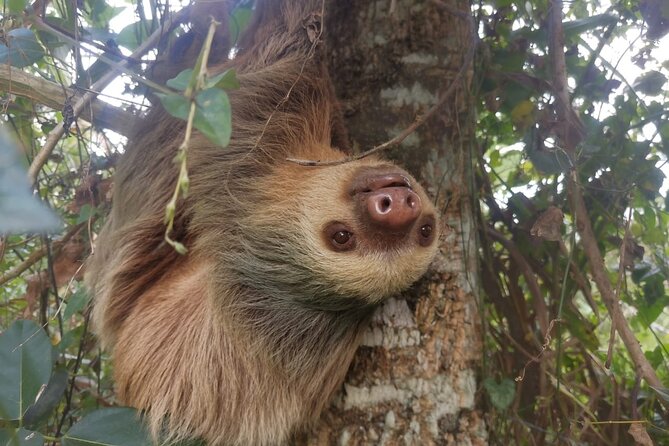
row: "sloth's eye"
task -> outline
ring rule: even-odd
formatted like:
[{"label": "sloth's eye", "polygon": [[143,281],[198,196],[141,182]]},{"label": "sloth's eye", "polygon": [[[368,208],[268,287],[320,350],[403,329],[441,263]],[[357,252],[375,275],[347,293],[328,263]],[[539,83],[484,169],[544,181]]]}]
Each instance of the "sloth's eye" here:
[{"label": "sloth's eye", "polygon": [[339,252],[352,250],[355,246],[355,235],[346,224],[336,222],[329,224],[325,231],[325,236],[329,246],[332,249]]},{"label": "sloth's eye", "polygon": [[332,239],[336,244],[340,245],[344,245],[349,242],[353,234],[349,232],[344,230],[340,230],[342,231],[338,231],[333,235]]},{"label": "sloth's eye", "polygon": [[434,239],[435,235],[434,227],[434,223],[432,219],[430,219],[420,226],[418,231],[419,235],[418,241],[420,245],[426,247],[430,245]]}]

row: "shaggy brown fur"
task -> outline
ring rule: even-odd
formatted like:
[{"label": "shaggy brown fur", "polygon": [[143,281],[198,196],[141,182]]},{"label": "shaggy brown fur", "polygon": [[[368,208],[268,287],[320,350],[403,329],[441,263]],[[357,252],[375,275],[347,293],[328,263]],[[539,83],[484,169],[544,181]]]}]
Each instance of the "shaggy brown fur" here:
[{"label": "shaggy brown fur", "polygon": [[[317,418],[333,393],[340,386],[371,311],[384,299],[406,288],[424,273],[435,252],[438,223],[431,203],[415,180],[393,164],[372,158],[333,167],[302,167],[285,161],[287,157],[332,160],[344,157],[332,142],[341,139],[337,108],[328,76],[313,43],[321,6],[309,2],[273,1],[271,13],[261,14],[260,25],[236,58],[220,68],[235,67],[242,88],[230,93],[233,113],[233,135],[229,148],[217,147],[195,132],[187,155],[191,192],[178,206],[174,236],[189,246],[189,254],[181,257],[163,242],[165,207],[174,189],[177,173],[173,158],[183,138],[184,124],[156,110],[137,131],[116,171],[113,212],[97,239],[97,251],[88,263],[86,282],[94,294],[93,323],[100,340],[112,353],[119,400],[145,410],[154,433],[170,440],[199,437],[211,445],[272,445],[285,443],[293,433]],[[422,204],[417,215],[390,227],[372,207],[379,196],[408,196]],[[343,236],[332,225],[341,225],[356,242],[345,249],[333,249],[334,238]]]}]

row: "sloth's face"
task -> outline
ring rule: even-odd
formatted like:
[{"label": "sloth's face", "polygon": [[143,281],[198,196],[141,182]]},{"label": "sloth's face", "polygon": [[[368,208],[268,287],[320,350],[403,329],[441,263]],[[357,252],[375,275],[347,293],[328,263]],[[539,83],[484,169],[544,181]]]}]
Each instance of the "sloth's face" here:
[{"label": "sloth's face", "polygon": [[421,186],[405,171],[392,164],[372,160],[338,166],[316,168],[305,180],[309,186],[300,188],[298,204],[302,228],[309,228],[305,232],[305,254],[312,258],[315,272],[329,282],[339,293],[376,303],[406,288],[424,274],[438,249],[439,228],[438,219],[433,205]]},{"label": "sloth's face", "polygon": [[421,186],[405,171],[392,164],[371,159],[336,166],[306,167],[285,163],[277,167],[274,174],[257,180],[257,189],[263,191],[262,203],[255,205],[252,213],[240,223],[240,232],[243,236],[242,252],[229,262],[244,285],[254,288],[275,299],[283,301],[295,300],[316,309],[342,309],[376,304],[408,287],[425,273],[438,248],[439,220],[433,205]]}]

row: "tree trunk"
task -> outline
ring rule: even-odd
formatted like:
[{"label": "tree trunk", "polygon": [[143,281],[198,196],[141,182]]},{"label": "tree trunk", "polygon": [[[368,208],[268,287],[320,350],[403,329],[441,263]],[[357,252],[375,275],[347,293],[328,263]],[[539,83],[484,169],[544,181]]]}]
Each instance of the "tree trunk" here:
[{"label": "tree trunk", "polygon": [[[481,415],[476,409],[477,367],[482,357],[478,297],[477,245],[472,202],[473,109],[468,86],[468,75],[441,111],[388,154],[418,177],[443,211],[441,249],[427,277],[405,294],[389,301],[378,311],[348,374],[344,389],[304,444],[364,444],[487,444],[487,435]],[[443,3],[469,14],[468,3],[461,1],[370,0],[356,1],[330,0],[326,5],[325,27],[330,57],[330,70],[340,97],[355,150],[364,151],[397,135],[432,106],[454,80],[472,43],[467,20],[450,13]]]}]

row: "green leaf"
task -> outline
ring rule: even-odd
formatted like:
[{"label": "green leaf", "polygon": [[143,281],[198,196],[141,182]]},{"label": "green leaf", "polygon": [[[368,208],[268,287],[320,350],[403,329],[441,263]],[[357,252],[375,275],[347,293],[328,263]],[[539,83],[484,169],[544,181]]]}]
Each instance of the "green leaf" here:
[{"label": "green leaf", "polygon": [[0,429],[0,446],[40,446],[44,445],[44,439],[40,433],[29,431],[23,428],[15,429],[8,428],[6,429]]},{"label": "green leaf", "polygon": [[36,428],[38,424],[46,420],[52,414],[53,410],[57,407],[63,396],[68,383],[68,373],[66,368],[62,367],[58,367],[53,372],[47,386],[33,405],[29,407],[24,416],[24,425],[31,427]]},{"label": "green leaf", "polygon": [[35,35],[31,30],[24,28],[18,28],[10,31],[6,34],[5,40],[7,44],[0,44],[0,64],[9,64],[18,68],[29,66],[38,61],[45,55],[42,46],[39,44]]},{"label": "green leaf", "polygon": [[634,89],[639,92],[652,96],[660,94],[664,92],[664,85],[667,81],[666,76],[658,71],[651,71],[644,74],[635,80],[634,85]]},{"label": "green leaf", "polygon": [[120,31],[115,41],[120,45],[128,49],[133,51],[148,37],[149,33],[153,32],[155,28],[155,25],[153,21],[150,23],[141,21],[137,21],[126,26]]},{"label": "green leaf", "polygon": [[199,130],[212,142],[223,147],[227,146],[230,140],[231,132],[231,106],[227,94],[223,90],[216,88],[210,88],[202,91],[197,94],[196,99],[197,108],[194,121],[195,127]]},{"label": "green leaf", "polygon": [[145,446],[153,443],[136,410],[124,407],[102,409],[92,412],[77,423],[62,437],[61,446],[90,446],[94,445],[107,446]]},{"label": "green leaf", "polygon": [[26,174],[18,155],[18,148],[8,136],[4,127],[0,125],[0,233],[39,232],[58,230],[61,225],[57,216],[30,192]]},{"label": "green leaf", "polygon": [[193,78],[193,69],[189,68],[180,72],[175,78],[169,79],[166,83],[167,86],[176,90],[185,91],[190,85]]},{"label": "green leaf", "polygon": [[184,120],[188,119],[188,117],[190,106],[190,101],[185,97],[179,94],[168,94],[156,93],[166,111],[173,116]]},{"label": "green leaf", "polygon": [[567,37],[579,35],[591,30],[618,22],[618,17],[611,14],[598,14],[586,18],[569,21],[565,21],[563,25],[563,29]]},{"label": "green leaf", "polygon": [[96,208],[92,206],[88,203],[82,205],[76,220],[76,225],[87,221],[96,214],[97,210]]},{"label": "green leaf", "polygon": [[[665,295],[651,303],[641,301],[637,307],[637,313],[636,317],[641,324],[646,328],[650,327],[652,323],[656,321],[663,312],[669,302],[669,300]],[[648,297],[644,295],[644,299]]]},{"label": "green leaf", "polygon": [[665,388],[659,388],[651,386],[650,386],[658,395],[665,403],[669,403],[669,389]]},{"label": "green leaf", "polygon": [[242,4],[235,7],[230,15],[228,26],[231,45],[236,44],[239,38],[243,33],[249,23],[253,13],[253,2],[247,2],[247,4],[242,3]]},{"label": "green leaf", "polygon": [[[227,146],[229,142],[231,133],[231,109],[229,100],[227,94],[222,90],[218,88],[209,88],[199,92],[196,96],[196,110],[193,121],[193,125],[211,141],[215,144],[222,146]],[[158,95],[164,108],[173,116],[184,120],[188,119],[190,105],[190,101],[183,96],[176,94],[159,94]]]},{"label": "green leaf", "polygon": [[498,384],[493,378],[489,377],[484,380],[483,384],[486,389],[492,403],[498,410],[504,410],[508,408],[514,400],[515,392],[515,383],[511,379],[505,378]]},{"label": "green leaf", "polygon": [[63,314],[63,319],[68,319],[81,310],[86,307],[89,302],[91,298],[90,294],[83,288],[81,288],[71,296],[67,301],[67,305]]},{"label": "green leaf", "polygon": [[10,13],[16,14],[20,13],[24,10],[28,3],[27,0],[8,0],[7,5],[8,3],[8,8]]},{"label": "green leaf", "polygon": [[86,0],[90,7],[90,14],[83,15],[94,28],[100,28],[105,29],[109,27],[109,21],[126,9],[126,7],[124,6],[111,7],[105,0]]},{"label": "green leaf", "polygon": [[236,71],[233,69],[229,69],[207,81],[206,86],[209,87],[216,87],[221,89],[230,90],[238,89],[240,86],[238,79],[236,77]]},{"label": "green leaf", "polygon": [[13,323],[10,328],[0,335],[0,419],[9,420],[21,420],[29,406],[33,404],[42,386],[46,386],[50,378],[52,366],[52,347],[49,339],[44,331],[32,321],[20,320]]}]

